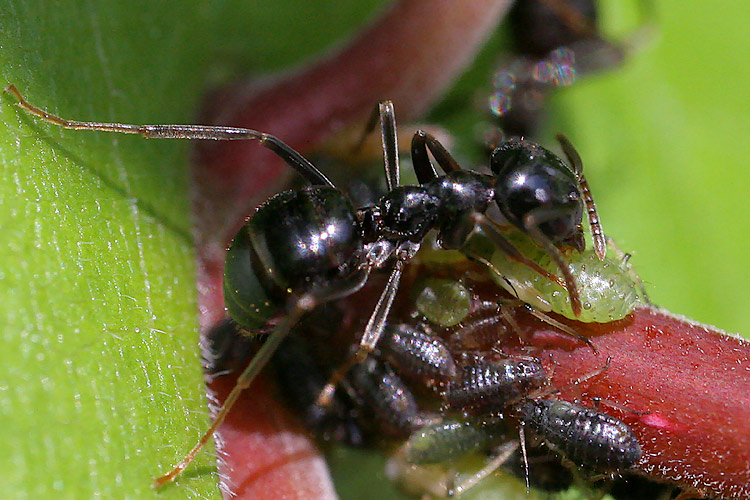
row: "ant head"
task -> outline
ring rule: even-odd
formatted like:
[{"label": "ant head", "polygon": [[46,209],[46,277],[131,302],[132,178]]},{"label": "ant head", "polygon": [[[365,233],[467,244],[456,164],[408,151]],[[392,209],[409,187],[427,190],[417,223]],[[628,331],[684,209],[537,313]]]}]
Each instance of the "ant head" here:
[{"label": "ant head", "polygon": [[500,210],[507,220],[523,232],[528,233],[531,226],[535,226],[557,247],[571,247],[581,252],[585,245],[582,226],[583,202],[578,180],[574,172],[558,157],[550,151],[531,141],[514,138],[507,141],[493,151],[490,161],[490,168],[496,177],[495,188],[495,199]]}]

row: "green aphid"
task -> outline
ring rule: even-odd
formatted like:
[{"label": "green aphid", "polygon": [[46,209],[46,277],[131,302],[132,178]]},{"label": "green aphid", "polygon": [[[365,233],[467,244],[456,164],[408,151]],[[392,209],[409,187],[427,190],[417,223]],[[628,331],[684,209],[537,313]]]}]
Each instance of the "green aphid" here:
[{"label": "green aphid", "polygon": [[497,423],[489,423],[469,421],[448,421],[423,427],[413,433],[406,442],[403,449],[407,462],[413,464],[438,464],[462,458],[469,454],[486,448],[498,438],[500,429]]},{"label": "green aphid", "polygon": [[[492,271],[493,280],[521,300],[544,312],[551,311],[578,321],[604,323],[619,320],[628,315],[637,305],[645,302],[641,289],[640,280],[622,256],[608,257],[600,261],[593,250],[587,250],[580,254],[574,252],[566,256],[576,280],[583,308],[580,317],[576,318],[571,310],[569,293],[558,284],[540,275],[522,264],[510,261],[503,253],[497,251],[492,255],[491,263],[502,276]],[[521,246],[514,242],[525,255],[533,259],[545,269],[553,273],[558,272],[556,264],[540,249],[530,244]]]},{"label": "green aphid", "polygon": [[463,320],[469,312],[470,308],[471,295],[468,289],[460,282],[455,280],[431,278],[425,280],[416,298],[416,309],[432,323],[445,327],[455,326]]}]

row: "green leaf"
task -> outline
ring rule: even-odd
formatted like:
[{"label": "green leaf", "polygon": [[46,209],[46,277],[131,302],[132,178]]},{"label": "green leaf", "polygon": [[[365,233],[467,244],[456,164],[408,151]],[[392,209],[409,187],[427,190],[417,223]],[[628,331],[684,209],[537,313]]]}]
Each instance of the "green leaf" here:
[{"label": "green leaf", "polygon": [[[150,488],[151,479],[176,463],[208,425],[205,391],[199,359],[195,273],[188,190],[189,144],[87,132],[65,131],[36,119],[13,107],[13,99],[4,93],[0,101],[0,229],[4,242],[0,249],[0,315],[4,319],[0,360],[0,432],[3,497],[16,499],[149,498],[219,498],[213,454],[204,452],[179,485],[156,492]],[[210,82],[260,64],[279,67],[314,53],[355,27],[373,7],[369,4],[339,8],[337,1],[303,7],[297,2],[188,1],[177,4],[144,1],[116,2],[49,2],[22,0],[5,2],[0,12],[0,85],[15,84],[33,103],[68,118],[103,121],[193,123],[202,93]],[[290,27],[307,22],[314,10],[325,22],[295,31]]]}]

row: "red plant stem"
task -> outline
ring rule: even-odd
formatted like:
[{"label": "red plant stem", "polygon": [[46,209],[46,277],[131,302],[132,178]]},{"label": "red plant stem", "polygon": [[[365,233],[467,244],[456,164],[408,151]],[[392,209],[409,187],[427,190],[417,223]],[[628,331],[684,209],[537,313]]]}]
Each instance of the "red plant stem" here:
[{"label": "red plant stem", "polygon": [[[750,343],[738,337],[730,336],[713,327],[697,324],[663,310],[645,307],[637,309],[628,319],[608,324],[587,324],[567,322],[580,333],[592,338],[600,354],[595,356],[591,349],[580,347],[570,350],[547,347],[540,356],[552,355],[551,369],[554,364],[554,387],[569,386],[575,379],[602,367],[608,357],[612,357],[609,367],[601,376],[564,390],[558,397],[565,400],[604,398],[602,410],[623,420],[635,431],[645,455],[637,467],[652,479],[673,481],[685,489],[693,488],[705,495],[736,499],[750,497]],[[536,338],[552,333],[549,327],[527,318],[525,325],[534,325]]]},{"label": "red plant stem", "polygon": [[[274,134],[301,152],[312,150],[344,127],[365,117],[380,99],[393,99],[400,118],[417,115],[426,109],[473,59],[510,4],[510,0],[477,0],[470,2],[456,2],[452,0],[401,0],[341,50],[300,71],[275,80],[233,88],[209,98],[211,105],[206,114],[211,122],[252,128]],[[204,331],[223,317],[222,276],[225,247],[242,221],[262,199],[276,190],[290,173],[290,169],[271,153],[253,142],[202,144],[193,174],[193,207],[199,274],[198,279],[201,322]],[[292,425],[276,402],[257,386],[245,395],[242,421],[232,416],[219,430],[222,486],[236,495],[231,498],[254,498],[321,499],[334,497],[326,471],[304,433]],[[222,394],[222,382],[216,382],[209,388]]]}]

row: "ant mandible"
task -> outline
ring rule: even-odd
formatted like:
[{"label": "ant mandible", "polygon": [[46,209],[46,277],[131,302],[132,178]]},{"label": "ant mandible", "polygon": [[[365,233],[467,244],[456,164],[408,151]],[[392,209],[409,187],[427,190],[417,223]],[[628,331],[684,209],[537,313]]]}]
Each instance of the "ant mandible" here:
[{"label": "ant mandible", "polygon": [[[255,140],[278,155],[310,184],[306,188],[281,192],[260,205],[235,236],[226,254],[224,291],[227,313],[250,335],[277,321],[270,336],[245,368],[208,431],[173,470],[154,481],[155,486],[164,485],[182,472],[216,431],[243,390],[247,388],[300,318],[318,305],[353,294],[365,285],[371,271],[392,262],[388,281],[365,328],[355,353],[334,373],[319,399],[319,404],[328,404],[338,383],[351,366],[364,360],[375,348],[382,335],[406,263],[415,256],[428,231],[436,228],[439,242],[443,249],[460,249],[472,234],[480,229],[504,254],[568,288],[574,313],[580,316],[581,304],[573,275],[560,249],[584,250],[582,212],[585,204],[597,254],[603,259],[606,245],[578,154],[564,136],[557,136],[574,170],[552,153],[529,140],[511,139],[493,151],[490,161],[491,175],[462,169],[442,145],[429,134],[419,130],[412,139],[411,154],[419,185],[399,186],[400,173],[394,107],[390,101],[382,101],[374,110],[365,133],[370,133],[380,121],[388,192],[373,205],[356,209],[346,195],[302,155],[272,135],[245,128],[193,125],[143,125],[74,121],[60,118],[30,104],[12,84],[6,88],[26,111],[56,125],[69,129],[138,134],[146,138],[223,140]],[[560,279],[520,253],[501,233],[507,229],[485,215],[493,200],[509,223],[541,245],[556,262],[565,280]],[[428,155],[428,150],[445,173],[439,176]]]}]

